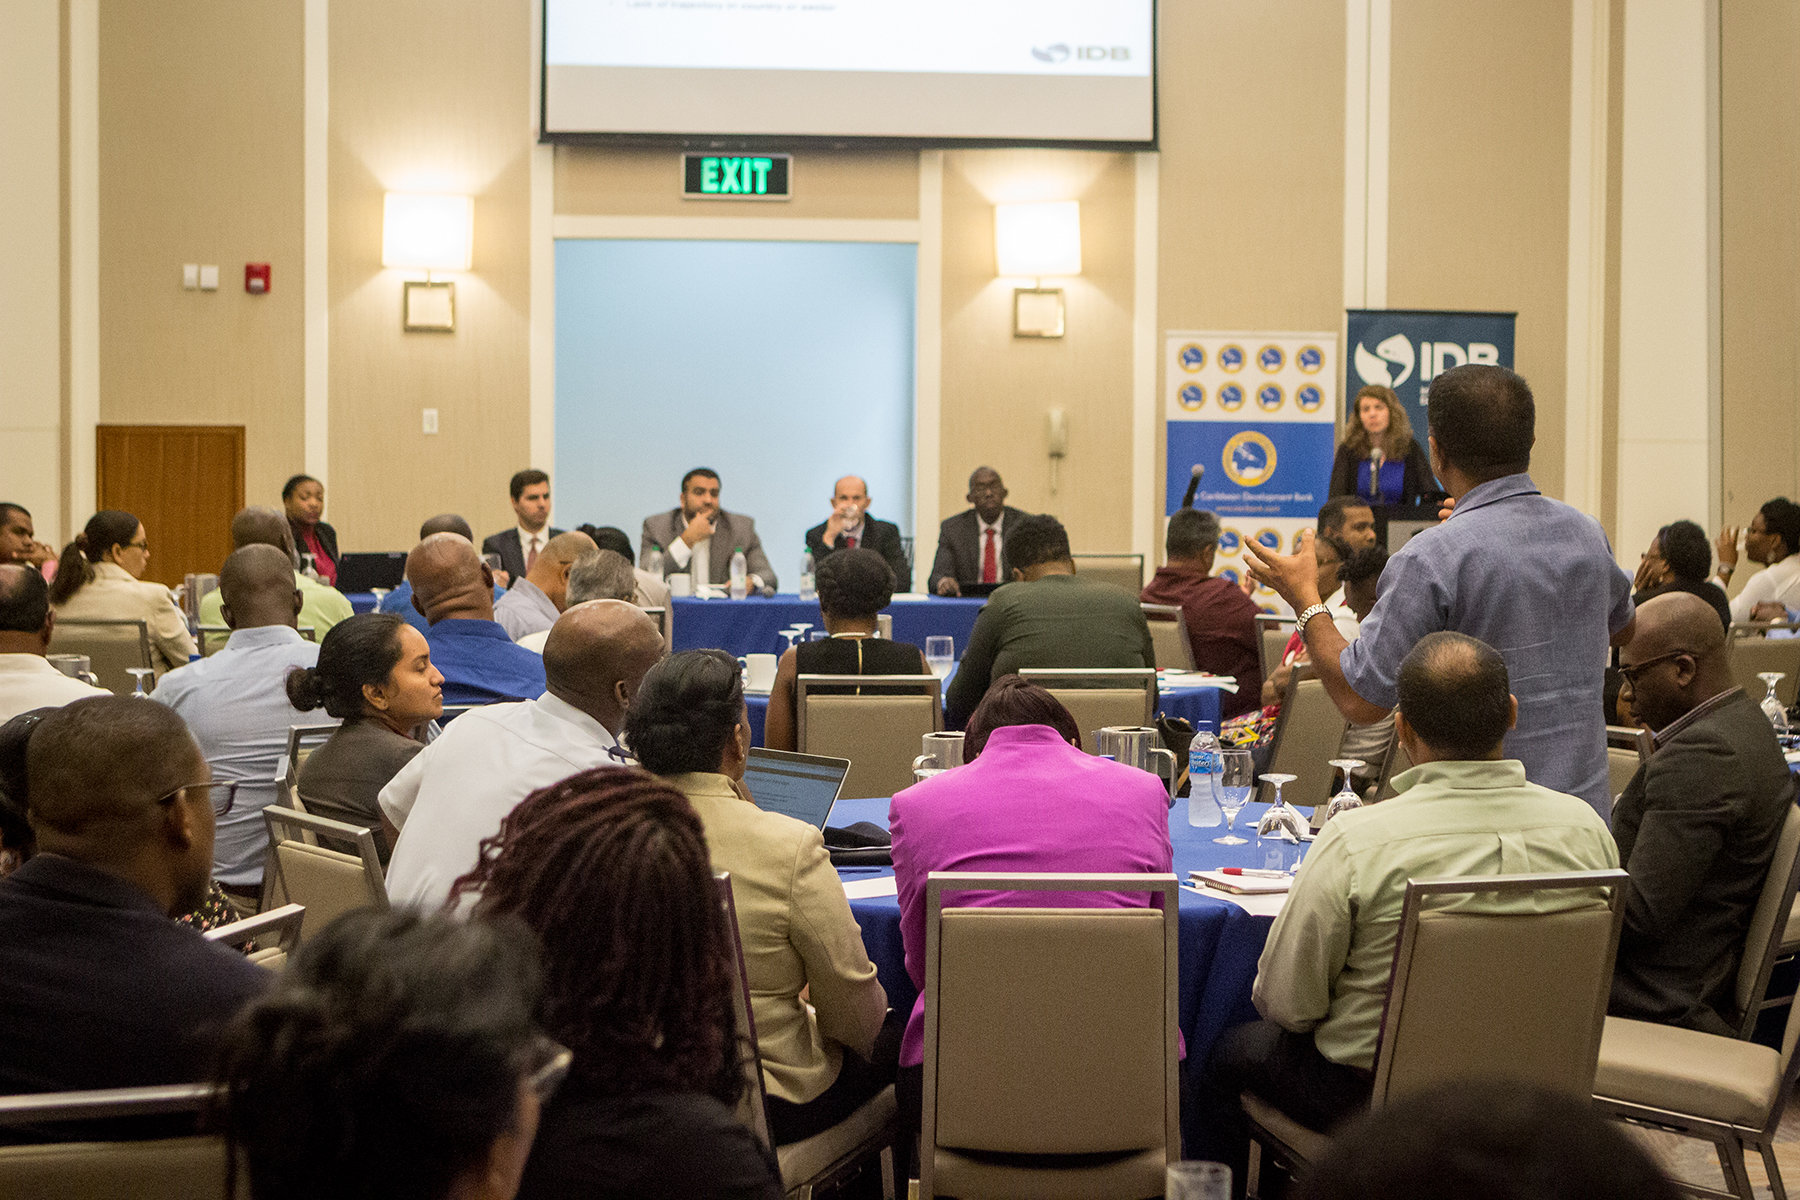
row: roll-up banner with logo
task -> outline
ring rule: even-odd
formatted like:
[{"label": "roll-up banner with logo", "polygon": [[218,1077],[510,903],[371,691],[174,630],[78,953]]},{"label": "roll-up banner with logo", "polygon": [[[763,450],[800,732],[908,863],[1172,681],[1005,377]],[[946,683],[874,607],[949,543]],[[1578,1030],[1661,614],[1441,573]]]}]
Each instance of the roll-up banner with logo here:
[{"label": "roll-up banner with logo", "polygon": [[1409,310],[1351,310],[1347,311],[1346,407],[1363,385],[1380,384],[1392,387],[1403,404],[1420,447],[1426,446],[1427,424],[1426,395],[1431,379],[1449,369],[1469,362],[1513,366],[1516,313]]},{"label": "roll-up banner with logo", "polygon": [[[1165,515],[1177,510],[1196,464],[1205,469],[1194,504],[1219,515],[1223,527],[1216,569],[1235,579],[1242,572],[1241,549],[1248,541],[1287,553],[1302,529],[1311,528],[1326,497],[1334,451],[1338,341],[1336,333],[1202,332],[1168,332],[1166,377],[1167,461]],[[1274,592],[1263,587],[1254,597],[1266,611],[1286,611]]]}]

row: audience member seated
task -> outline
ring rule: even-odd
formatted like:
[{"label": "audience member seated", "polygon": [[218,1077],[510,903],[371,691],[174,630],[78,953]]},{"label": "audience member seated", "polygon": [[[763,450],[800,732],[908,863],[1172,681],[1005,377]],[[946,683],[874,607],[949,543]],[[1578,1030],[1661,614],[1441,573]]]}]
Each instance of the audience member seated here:
[{"label": "audience member seated", "polygon": [[[1800,607],[1800,506],[1783,496],[1764,503],[1744,533],[1744,554],[1750,561],[1766,565],[1764,570],[1752,576],[1730,603],[1732,621],[1754,620],[1754,610],[1763,603],[1779,603],[1788,608]],[[1728,589],[1738,561],[1738,528],[1727,525],[1717,538],[1718,582]]]},{"label": "audience member seated", "polygon": [[546,633],[567,605],[569,572],[576,563],[595,554],[597,548],[588,536],[577,531],[557,534],[534,559],[533,566],[521,577],[517,578],[509,590],[494,606],[494,618],[515,642],[530,634]]},{"label": "audience member seated", "polygon": [[501,567],[509,583],[523,578],[551,539],[566,531],[548,526],[551,505],[549,476],[541,470],[527,469],[515,473],[509,482],[509,494],[517,519],[517,527],[489,535],[481,544],[481,553],[500,555]]},{"label": "audience member seated", "polygon": [[[1252,998],[1263,1019],[1227,1030],[1214,1045],[1203,1102],[1213,1143],[1200,1155],[1244,1167],[1247,1131],[1236,1097],[1249,1090],[1308,1128],[1323,1131],[1367,1104],[1407,879],[1594,870],[1617,867],[1618,854],[1607,826],[1582,799],[1527,783],[1523,763],[1503,758],[1502,741],[1518,717],[1504,661],[1495,649],[1462,634],[1439,632],[1426,635],[1402,662],[1398,675],[1397,735],[1416,765],[1393,780],[1398,794],[1378,804],[1342,813],[1326,824],[1307,855],[1262,953]],[[1521,911],[1539,902],[1491,894],[1469,902],[1495,912]]]},{"label": "audience member seated", "polygon": [[[429,626],[423,615],[412,602],[413,591],[410,581],[403,578],[400,585],[380,600],[377,611],[397,615],[423,634]],[[459,514],[447,513],[428,518],[420,527],[419,536],[421,542],[436,533],[455,533],[473,542],[471,527]],[[497,605],[507,590],[497,582],[492,591],[492,598]]]},{"label": "audience member seated", "polygon": [[796,680],[800,674],[859,675],[925,675],[930,671],[922,653],[916,645],[882,639],[877,634],[877,614],[891,602],[896,580],[888,563],[875,550],[859,548],[841,550],[818,563],[816,577],[819,603],[828,639],[801,643],[784,652],[778,663],[766,717],[764,744],[773,749],[794,751],[797,743]]},{"label": "audience member seated", "polygon": [[[633,604],[637,591],[636,573],[629,559],[611,550],[601,550],[584,556],[573,565],[567,576],[563,609],[594,600],[618,600]],[[548,628],[520,637],[517,644],[541,654],[549,632]]]},{"label": "audience member seated", "polygon": [[1003,503],[1008,493],[998,472],[983,465],[970,474],[966,499],[973,507],[943,520],[928,586],[935,595],[959,596],[963,585],[997,586],[1011,578],[1011,564],[1005,549],[1010,525],[1028,515]]},{"label": "audience member seated", "polygon": [[508,1200],[515,1195],[544,1101],[566,1068],[567,1058],[539,1032],[534,1017],[541,975],[531,937],[514,923],[458,922],[445,917],[364,908],[311,933],[268,994],[245,1010],[228,1034],[221,1072],[225,1134],[257,1200],[311,1200],[322,1197],[403,1197],[415,1200]]},{"label": "audience member seated", "polygon": [[661,551],[663,576],[679,573],[690,574],[694,588],[705,586],[725,587],[729,582],[730,560],[736,549],[746,554],[749,591],[773,595],[778,581],[756,533],[754,520],[746,515],[729,513],[720,507],[721,480],[711,468],[697,467],[683,475],[679,507],[645,518],[641,532],[638,564],[646,563],[652,550]]},{"label": "audience member seated", "polygon": [[0,1073],[2,1094],[146,1085],[196,1080],[209,1069],[220,1025],[269,984],[269,973],[172,919],[204,902],[213,855],[214,806],[225,803],[231,789],[211,786],[207,764],[178,715],[164,706],[125,696],[83,699],[46,715],[31,733],[27,753],[30,813],[40,852],[0,881]]},{"label": "audience member seated", "polygon": [[531,699],[543,694],[545,683],[542,657],[514,644],[503,627],[494,620],[493,574],[467,539],[453,533],[438,533],[425,538],[408,554],[406,574],[413,587],[412,603],[427,619],[425,634],[434,663],[443,676],[443,701],[449,704],[486,704],[502,701]]},{"label": "audience member seated", "polygon": [[1110,584],[1085,580],[1076,574],[1065,529],[1055,517],[1040,514],[1014,521],[1008,529],[1008,552],[1014,583],[996,591],[979,614],[946,701],[952,727],[962,728],[992,681],[1025,668],[1154,668],[1155,662],[1149,631],[1137,598]]},{"label": "audience member seated", "polygon": [[[1377,599],[1380,577],[1388,559],[1387,550],[1379,545],[1372,545],[1349,555],[1338,568],[1341,595],[1328,601],[1334,621],[1344,628],[1340,615],[1353,619],[1359,632],[1361,623],[1371,612]],[[1393,740],[1394,721],[1391,713],[1368,724],[1348,723],[1336,757],[1363,761],[1366,769],[1356,772],[1357,778],[1365,782],[1376,780]]]},{"label": "audience member seated", "polygon": [[1711,546],[1703,530],[1694,522],[1681,520],[1662,527],[1641,557],[1634,583],[1633,603],[1639,606],[1652,597],[1672,592],[1682,592],[1698,596],[1717,612],[1723,625],[1728,628],[1732,619],[1729,602],[1723,589],[1710,579]]},{"label": "audience member seated", "polygon": [[836,482],[832,499],[832,514],[826,521],[808,530],[805,536],[807,551],[814,556],[815,566],[834,553],[845,549],[864,548],[877,553],[885,560],[904,590],[911,591],[911,572],[901,534],[897,525],[866,516],[870,503],[866,482],[857,476],[846,476]]},{"label": "audience member seated", "polygon": [[82,533],[63,550],[49,596],[59,620],[144,620],[151,642],[151,664],[158,674],[187,663],[196,651],[185,618],[164,585],[139,581],[151,558],[144,526],[132,514],[116,510],[102,510],[89,519]]},{"label": "audience member seated", "polygon": [[42,720],[60,706],[31,710],[0,723],[0,877],[8,876],[35,853],[36,841],[29,820],[29,793],[27,783],[27,756],[30,737]]},{"label": "audience member seated", "polygon": [[383,829],[378,794],[425,746],[422,737],[430,723],[442,714],[442,675],[433,667],[424,637],[391,614],[367,613],[357,615],[333,629],[319,646],[317,665],[290,673],[285,688],[292,706],[305,713],[323,707],[328,715],[343,722],[327,741],[309,753],[298,774],[297,791],[309,813],[375,830],[381,860],[385,866],[392,850]]},{"label": "audience member seated", "polygon": [[[926,880],[933,871],[1033,872],[1168,872],[1173,869],[1166,792],[1154,775],[1081,752],[1081,734],[1071,713],[1048,692],[1013,675],[997,679],[969,720],[964,747],[965,765],[906,788],[891,798],[889,817],[906,968],[921,993],[908,1017],[900,1055],[899,1087],[903,1125],[917,1133],[922,1092]],[[959,904],[1093,907],[1141,906],[1151,899],[1146,895],[1089,892],[1053,894],[966,894]]]},{"label": "audience member seated", "polygon": [[[482,894],[478,917],[524,921],[542,945],[547,982],[541,1010],[550,1034],[574,1054],[569,1078],[544,1110],[520,1195],[529,1200],[774,1200],[783,1195],[776,1167],[735,1109],[744,1090],[731,996],[736,983],[725,922],[700,821],[679,792],[636,771],[590,770],[531,794],[508,816],[469,876],[459,883]],[[733,878],[740,904],[749,885]]]},{"label": "audience member seated", "polygon": [[1318,537],[1336,537],[1352,552],[1373,547],[1379,543],[1373,511],[1365,500],[1352,496],[1339,496],[1328,500],[1321,508],[1316,518],[1315,531]]},{"label": "audience member seated", "polygon": [[324,506],[324,486],[318,479],[302,474],[293,476],[285,483],[281,494],[293,547],[299,553],[311,556],[311,567],[316,578],[327,586],[335,588],[339,553],[335,529],[321,519]]},{"label": "audience member seated", "polygon": [[[633,571],[636,585],[633,596],[618,598],[629,599],[640,607],[669,609],[670,594],[667,583],[661,574],[647,571],[634,565]],[[616,527],[585,524],[579,527],[581,532],[587,533],[599,549],[618,553],[629,563],[635,564],[635,553],[628,534]]]},{"label": "audience member seated", "polygon": [[1262,687],[1260,636],[1255,623],[1258,608],[1231,579],[1212,574],[1221,526],[1216,514],[1185,507],[1170,516],[1165,540],[1166,562],[1143,589],[1139,598],[1143,603],[1178,606],[1182,609],[1196,669],[1236,679],[1237,694],[1221,693],[1221,716],[1229,718],[1257,708]]},{"label": "audience member seated", "polygon": [[1616,1015],[1731,1035],[1738,1021],[1733,989],[1749,923],[1772,859],[1785,817],[1796,801],[1796,785],[1758,700],[1733,683],[1724,634],[1703,598],[1677,593],[1653,597],[1638,610],[1632,639],[1621,652],[1621,668],[1637,720],[1654,731],[1656,749],[1626,787],[1611,815],[1621,861],[1631,878],[1609,1009]]},{"label": "audience member seated", "polygon": [[4,563],[0,565],[0,722],[39,707],[58,706],[86,697],[109,694],[104,690],[61,673],[45,658],[55,622],[49,603],[49,587],[39,572],[28,564]]},{"label": "audience member seated", "polygon": [[[1310,661],[1301,632],[1296,628],[1285,644],[1279,664],[1262,683],[1259,708],[1228,719],[1221,727],[1221,738],[1232,745],[1266,749],[1269,745],[1295,665]],[[1318,574],[1318,587],[1333,621],[1346,637],[1353,640],[1360,634],[1360,617],[1338,597],[1341,567],[1351,554],[1347,547],[1337,536],[1325,535],[1313,539],[1313,552]]]},{"label": "audience member seated", "polygon": [[57,556],[54,547],[37,541],[31,513],[21,505],[9,502],[0,502],[0,564],[21,563],[41,571],[48,568],[53,575]]},{"label": "audience member seated", "polygon": [[[1391,387],[1372,383],[1360,389],[1334,459],[1328,494],[1332,497],[1352,496],[1383,505],[1411,504],[1438,488],[1425,453],[1413,436],[1405,409]],[[1378,449],[1383,457],[1378,468],[1372,456]]]},{"label": "audience member seated", "polygon": [[714,871],[730,871],[768,1100],[771,1133],[778,1145],[806,1138],[836,1124],[893,1080],[893,1047],[877,1052],[877,1035],[883,1028],[886,998],[818,829],[788,816],[759,810],[741,782],[751,739],[738,661],[723,650],[698,650],[674,654],[649,671],[626,716],[626,741],[643,766],[684,794],[701,820]]},{"label": "audience member seated", "polygon": [[393,852],[386,879],[391,902],[435,909],[447,900],[453,882],[475,864],[481,841],[495,834],[504,818],[525,795],[590,767],[627,764],[630,760],[618,743],[626,706],[664,649],[654,621],[634,606],[615,601],[595,601],[569,608],[553,627],[540,660],[548,690],[533,701],[488,706],[466,712],[400,770],[378,796]]},{"label": "audience member seated", "polygon": [[1674,1200],[1681,1194],[1640,1145],[1583,1099],[1517,1083],[1480,1080],[1441,1085],[1394,1102],[1346,1127],[1300,1181],[1295,1200],[1367,1200],[1371,1197],[1400,1198],[1454,1197],[1458,1200]]},{"label": "audience member seated", "polygon": [[[332,627],[351,616],[354,611],[348,599],[334,588],[295,569],[295,587],[301,592],[302,604],[298,625],[313,628],[315,641],[321,640]],[[291,520],[272,508],[252,507],[240,511],[231,522],[231,533],[234,549],[261,544],[275,547],[293,559],[295,552]],[[199,624],[218,626],[224,623],[221,611],[223,598],[216,588],[202,598],[199,610]]]},{"label": "audience member seated", "polygon": [[259,902],[268,837],[261,810],[279,800],[275,776],[285,754],[289,727],[303,719],[288,697],[286,683],[289,672],[316,664],[320,647],[301,638],[294,626],[301,599],[293,583],[291,560],[270,545],[254,545],[230,554],[219,573],[225,622],[233,630],[224,650],[168,673],[150,696],[180,713],[218,779],[240,784],[233,808],[219,819],[214,876],[241,909],[254,914]]}]

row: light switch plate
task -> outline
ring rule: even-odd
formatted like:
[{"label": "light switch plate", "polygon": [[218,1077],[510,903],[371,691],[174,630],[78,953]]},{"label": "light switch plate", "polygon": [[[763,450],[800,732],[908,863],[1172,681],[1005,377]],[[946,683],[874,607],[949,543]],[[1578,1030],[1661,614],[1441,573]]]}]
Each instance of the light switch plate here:
[{"label": "light switch plate", "polygon": [[438,410],[434,408],[424,408],[422,412],[422,433],[429,435],[437,434],[439,430]]},{"label": "light switch plate", "polygon": [[215,264],[204,264],[199,267],[199,286],[201,290],[216,291],[219,285],[219,267]]},{"label": "light switch plate", "polygon": [[195,290],[199,284],[199,265],[192,263],[182,264],[182,287],[187,290]]}]

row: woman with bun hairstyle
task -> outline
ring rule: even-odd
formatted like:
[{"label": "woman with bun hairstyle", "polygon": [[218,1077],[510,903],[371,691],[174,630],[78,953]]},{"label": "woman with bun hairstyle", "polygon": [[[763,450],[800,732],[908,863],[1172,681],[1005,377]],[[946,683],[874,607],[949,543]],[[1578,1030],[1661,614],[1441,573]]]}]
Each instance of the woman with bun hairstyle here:
[{"label": "woman with bun hairstyle", "polygon": [[90,518],[83,530],[62,552],[49,596],[58,622],[74,620],[144,620],[150,637],[152,665],[158,678],[169,669],[187,664],[197,651],[184,617],[166,586],[141,580],[151,558],[144,526],[133,514],[118,510],[102,510]]},{"label": "woman with bun hairstyle", "polygon": [[[1370,384],[1358,391],[1334,460],[1328,496],[1356,495],[1377,505],[1410,504],[1440,490],[1425,453],[1413,435],[1406,412],[1394,391],[1385,385]],[[1378,448],[1383,455],[1378,474],[1371,480],[1372,454]]]},{"label": "woman with bun hairstyle", "polygon": [[[396,615],[370,612],[356,615],[330,629],[320,646],[317,666],[290,672],[286,684],[289,701],[302,712],[321,708],[343,723],[330,739],[308,756],[298,775],[297,792],[310,813],[378,830],[385,829],[377,799],[382,788],[423,748],[422,733],[427,724],[442,714],[442,674],[432,665],[425,637]],[[387,862],[391,849],[386,832],[376,838],[382,862]]]}]

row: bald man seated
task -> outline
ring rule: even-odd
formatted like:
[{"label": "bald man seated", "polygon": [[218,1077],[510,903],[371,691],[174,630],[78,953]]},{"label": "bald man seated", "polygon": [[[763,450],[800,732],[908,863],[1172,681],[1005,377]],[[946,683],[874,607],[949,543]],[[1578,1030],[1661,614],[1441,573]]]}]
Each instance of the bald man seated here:
[{"label": "bald man seated", "polygon": [[[281,510],[264,506],[253,506],[241,510],[231,521],[231,534],[234,550],[251,545],[267,545],[282,551],[293,561],[296,557],[291,524]],[[354,614],[350,601],[338,590],[295,569],[294,582],[303,599],[298,625],[313,629],[313,641],[321,641],[330,628]],[[199,624],[216,626],[224,623],[222,615],[223,597],[216,589],[203,597],[199,611]],[[203,653],[211,647],[203,636],[201,649]]]},{"label": "bald man seated", "polygon": [[39,852],[0,882],[0,1092],[7,1094],[174,1083],[202,1079],[210,1073],[217,1029],[273,980],[267,972],[174,919],[205,902],[213,853],[215,805],[224,802],[224,789],[210,788],[207,763],[179,717],[167,707],[132,698],[106,696],[79,700],[48,715],[32,732],[25,752],[31,815]]},{"label": "bald man seated", "polygon": [[514,583],[494,606],[495,619],[515,642],[530,634],[547,632],[567,605],[570,572],[577,563],[598,553],[598,548],[586,533],[570,531],[553,536],[536,556],[530,569]]},{"label": "bald man seated", "polygon": [[808,530],[805,536],[808,550],[817,562],[837,550],[859,547],[874,550],[882,555],[892,569],[900,591],[911,591],[912,575],[899,528],[895,524],[866,516],[871,503],[866,483],[860,476],[841,477],[834,485],[831,515],[827,521]]},{"label": "bald man seated", "polygon": [[[391,902],[436,910],[449,899],[454,882],[476,865],[482,840],[496,834],[504,817],[529,793],[592,767],[631,763],[617,741],[627,707],[646,673],[665,651],[656,622],[632,603],[601,599],[572,606],[552,626],[541,661],[548,691],[532,702],[494,705],[466,712],[405,766],[380,793],[379,802],[393,850],[386,881]],[[466,910],[475,897],[462,897],[459,903]]]},{"label": "bald man seated", "polygon": [[1671,592],[1651,598],[1638,607],[1632,639],[1622,650],[1620,671],[1638,721],[1654,732],[1655,749],[1620,796],[1610,817],[1622,864],[1631,877],[1609,1008],[1613,1015],[1731,1035],[1739,1022],[1733,988],[1751,916],[1767,874],[1785,816],[1796,801],[1796,784],[1757,700],[1732,682],[1724,633],[1715,610],[1695,594]]},{"label": "bald man seated", "polygon": [[253,914],[259,905],[267,837],[261,810],[277,801],[276,771],[285,753],[289,726],[312,721],[289,703],[285,686],[289,672],[317,664],[319,646],[302,638],[295,628],[303,600],[294,582],[291,560],[284,552],[262,543],[232,552],[219,572],[223,622],[232,630],[224,649],[166,674],[150,696],[180,713],[218,779],[240,782],[233,808],[220,818],[213,874],[242,914]]},{"label": "bald man seated", "polygon": [[[378,605],[378,611],[400,616],[421,633],[427,631],[428,625],[423,615],[412,603],[412,587],[409,580],[403,579],[400,585],[381,599]],[[421,541],[434,534],[445,532],[457,533],[472,542],[472,531],[466,520],[458,514],[444,513],[429,518],[422,523],[418,535]],[[497,581],[492,594],[496,606],[507,589]]]},{"label": "bald man seated", "polygon": [[467,537],[447,532],[428,535],[409,554],[405,571],[413,589],[412,603],[426,621],[425,636],[430,647],[432,663],[444,677],[442,696],[445,705],[483,704],[536,698],[546,690],[543,660],[531,651],[518,646],[495,619],[494,576]]}]

